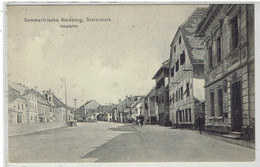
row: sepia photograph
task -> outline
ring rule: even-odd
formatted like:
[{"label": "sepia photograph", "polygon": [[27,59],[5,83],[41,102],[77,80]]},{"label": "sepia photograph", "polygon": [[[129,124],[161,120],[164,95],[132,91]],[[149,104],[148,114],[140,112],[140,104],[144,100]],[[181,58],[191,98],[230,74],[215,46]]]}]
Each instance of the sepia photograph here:
[{"label": "sepia photograph", "polygon": [[7,164],[40,163],[107,163],[182,162],[252,162],[256,161],[255,127],[255,3],[196,4],[180,3],[143,4],[103,3],[70,3],[66,4],[52,3],[20,3],[10,2],[5,4],[6,44],[6,62],[4,90],[6,95],[4,117],[6,144],[5,155]]}]

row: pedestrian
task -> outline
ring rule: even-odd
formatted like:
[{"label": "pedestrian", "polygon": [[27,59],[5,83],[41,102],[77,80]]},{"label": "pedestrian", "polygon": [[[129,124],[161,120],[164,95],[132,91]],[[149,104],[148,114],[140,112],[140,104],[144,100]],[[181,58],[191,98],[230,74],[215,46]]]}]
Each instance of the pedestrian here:
[{"label": "pedestrian", "polygon": [[200,112],[198,119],[198,123],[200,134],[202,134],[202,130],[204,122],[203,114],[201,113]]},{"label": "pedestrian", "polygon": [[143,122],[142,118],[140,121],[141,126],[142,128]]}]

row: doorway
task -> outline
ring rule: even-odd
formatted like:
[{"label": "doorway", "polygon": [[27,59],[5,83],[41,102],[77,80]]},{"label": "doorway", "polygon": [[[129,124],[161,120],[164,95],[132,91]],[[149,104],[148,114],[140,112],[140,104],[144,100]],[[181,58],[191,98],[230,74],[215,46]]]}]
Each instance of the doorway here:
[{"label": "doorway", "polygon": [[241,85],[241,81],[236,81],[238,82],[234,82],[231,86],[231,105],[232,119],[231,117],[232,125],[232,131],[237,132],[241,132],[242,128],[242,108]]}]

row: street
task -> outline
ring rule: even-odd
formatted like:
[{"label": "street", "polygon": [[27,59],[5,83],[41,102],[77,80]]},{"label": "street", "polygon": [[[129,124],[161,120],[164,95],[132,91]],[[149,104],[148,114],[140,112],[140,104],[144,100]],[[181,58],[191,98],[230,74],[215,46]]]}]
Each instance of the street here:
[{"label": "street", "polygon": [[78,127],[64,128],[59,128],[36,133],[9,137],[9,161],[12,163],[24,163],[47,162],[53,163],[78,162],[84,163],[85,162],[173,162],[182,161],[186,162],[207,161],[253,161],[255,157],[255,150],[232,144],[206,136],[200,134],[196,131],[181,129],[173,129],[156,125],[145,125],[141,127],[135,125],[127,124],[104,122],[97,123],[78,123]]}]

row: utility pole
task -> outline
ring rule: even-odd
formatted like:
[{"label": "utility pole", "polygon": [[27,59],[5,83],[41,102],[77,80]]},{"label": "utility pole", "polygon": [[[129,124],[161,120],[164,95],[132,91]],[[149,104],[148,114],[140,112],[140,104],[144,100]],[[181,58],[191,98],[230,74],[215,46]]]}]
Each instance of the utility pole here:
[{"label": "utility pole", "polygon": [[68,122],[67,115],[67,98],[66,85],[66,78],[65,81],[65,99],[66,113],[66,124]]},{"label": "utility pole", "polygon": [[77,99],[74,99],[74,108],[75,106],[74,115],[74,120],[76,121],[77,120],[76,116],[77,118],[76,105]]}]

